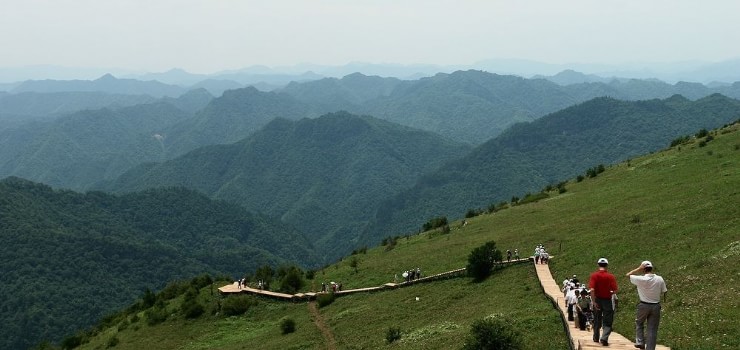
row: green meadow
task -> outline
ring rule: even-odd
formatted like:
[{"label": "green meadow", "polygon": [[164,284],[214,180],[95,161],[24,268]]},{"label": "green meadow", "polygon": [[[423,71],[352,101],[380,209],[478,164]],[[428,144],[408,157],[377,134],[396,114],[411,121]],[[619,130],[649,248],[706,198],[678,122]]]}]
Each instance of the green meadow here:
[{"label": "green meadow", "polygon": [[[471,250],[493,239],[500,250],[519,248],[521,256],[530,256],[536,244],[543,244],[553,257],[550,267],[557,282],[576,273],[583,282],[595,268],[598,257],[607,257],[619,283],[620,307],[616,313],[614,330],[632,339],[634,332],[634,308],[638,295],[624,274],[644,260],[652,261],[658,274],[665,278],[669,291],[664,306],[658,342],[674,349],[740,349],[740,322],[737,318],[740,239],[740,126],[736,124],[710,133],[714,140],[693,139],[674,147],[608,167],[594,178],[568,180],[565,193],[549,192],[549,197],[534,203],[514,206],[468,219],[468,225],[452,222],[449,233],[435,230],[398,238],[394,247],[373,247],[318,270],[305,289],[318,290],[322,282],[341,282],[346,289],[381,285],[401,277],[402,271],[419,267],[425,276],[464,267]],[[486,317],[505,317],[523,335],[526,349],[568,349],[568,344],[559,315],[542,293],[532,265],[520,263],[497,271],[483,282],[475,283],[468,277],[453,278],[396,289],[340,297],[314,314],[307,302],[291,303],[258,298],[244,315],[227,317],[216,313],[223,298],[206,286],[198,297],[206,306],[206,313],[189,321],[179,312],[180,298],[167,303],[168,319],[150,327],[143,313],[122,314],[92,332],[89,343],[81,345],[82,349],[137,349],[148,348],[175,349],[326,349],[325,331],[331,333],[337,349],[446,349],[462,347],[473,321]],[[286,316],[296,321],[296,332],[282,335],[278,324]],[[401,329],[401,338],[389,344],[384,336],[390,327]]]}]

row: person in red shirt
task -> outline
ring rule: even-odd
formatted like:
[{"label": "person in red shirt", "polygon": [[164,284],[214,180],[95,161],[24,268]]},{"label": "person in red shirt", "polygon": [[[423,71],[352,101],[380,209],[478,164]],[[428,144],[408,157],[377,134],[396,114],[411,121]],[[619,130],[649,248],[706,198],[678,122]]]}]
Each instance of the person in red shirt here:
[{"label": "person in red shirt", "polygon": [[[612,302],[612,295],[618,291],[616,279],[613,274],[607,272],[608,260],[602,257],[597,262],[599,269],[590,275],[589,286],[593,300],[594,313],[593,342],[600,342],[603,346],[608,346],[608,339],[612,329],[614,313],[614,308]],[[600,331],[603,326],[603,332]]]}]

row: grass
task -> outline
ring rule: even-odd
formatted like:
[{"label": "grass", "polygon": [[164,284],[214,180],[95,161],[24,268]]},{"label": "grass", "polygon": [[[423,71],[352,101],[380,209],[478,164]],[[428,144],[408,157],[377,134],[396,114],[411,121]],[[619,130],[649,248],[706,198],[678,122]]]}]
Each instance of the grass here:
[{"label": "grass", "polygon": [[[321,282],[340,281],[346,289],[380,285],[391,281],[405,270],[420,267],[424,276],[463,267],[471,250],[493,239],[501,251],[518,248],[522,256],[530,255],[536,244],[543,244],[553,256],[550,267],[557,281],[576,273],[584,282],[595,268],[595,261],[605,255],[619,283],[621,306],[616,315],[614,330],[630,338],[634,335],[633,320],[637,294],[624,275],[643,260],[651,260],[668,284],[668,297],[664,305],[658,342],[674,349],[740,349],[740,322],[737,318],[740,243],[740,125],[714,134],[714,140],[699,148],[698,140],[610,167],[596,177],[567,183],[567,193],[550,192],[550,198],[471,218],[465,228],[454,222],[448,235],[435,231],[400,238],[393,250],[377,247],[355,256],[358,260],[357,273],[350,265],[351,257],[318,271],[306,289],[319,290]],[[524,335],[527,349],[565,349],[567,343],[559,316],[541,292],[531,265],[517,265],[501,270],[482,283],[471,283],[470,278],[457,278],[393,290],[340,297],[332,304],[319,310],[341,349],[374,349],[379,348],[432,349],[460,348],[473,320],[489,316],[509,318]],[[262,300],[244,316],[236,317],[203,316],[190,322],[176,316],[153,328],[140,321],[119,332],[109,328],[82,348],[104,349],[109,338],[118,337],[117,349],[160,348],[174,349],[241,348],[279,349],[324,348],[324,339],[312,321],[307,305]],[[281,336],[279,322],[284,316],[296,320],[296,332]],[[401,328],[402,338],[388,345],[385,336],[390,327]]]}]

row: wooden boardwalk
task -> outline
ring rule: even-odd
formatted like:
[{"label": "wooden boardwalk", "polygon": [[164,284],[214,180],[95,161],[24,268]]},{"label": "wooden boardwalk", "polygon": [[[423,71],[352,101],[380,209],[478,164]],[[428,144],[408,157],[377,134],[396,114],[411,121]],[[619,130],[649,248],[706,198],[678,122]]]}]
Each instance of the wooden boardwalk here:
[{"label": "wooden boardwalk", "polygon": [[[582,331],[575,327],[574,323],[567,321],[567,308],[561,288],[558,283],[554,280],[547,264],[535,264],[535,268],[543,290],[547,296],[551,299],[554,305],[559,310],[567,334],[571,340],[573,349],[581,350],[602,349],[606,348],[613,349],[626,349],[635,350],[634,342],[618,333],[614,332],[610,334],[608,347],[605,347],[598,343],[592,341],[593,331]],[[670,348],[662,345],[657,345],[656,349],[661,350],[670,350]]]},{"label": "wooden boardwalk", "polygon": [[[406,281],[399,283],[388,283],[378,286],[343,290],[334,292],[335,297],[342,296],[356,293],[380,291],[409,286],[416,284],[465,275],[467,268],[461,268],[420,278],[410,281]],[[307,301],[314,300],[320,292],[311,292],[292,294],[279,293],[265,290],[257,289],[246,286],[239,288],[237,282],[217,288],[222,295],[239,294],[252,294],[287,301]],[[501,264],[510,264],[526,262],[532,259],[521,259],[508,262],[505,261]]]}]

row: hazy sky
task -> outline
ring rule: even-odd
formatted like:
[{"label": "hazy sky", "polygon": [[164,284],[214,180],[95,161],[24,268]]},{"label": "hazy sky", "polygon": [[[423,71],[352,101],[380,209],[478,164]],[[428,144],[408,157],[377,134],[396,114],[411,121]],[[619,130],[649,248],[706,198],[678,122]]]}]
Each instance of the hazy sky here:
[{"label": "hazy sky", "polygon": [[520,58],[553,63],[593,62],[610,63],[700,60],[712,62],[740,57],[740,1],[736,0],[619,0],[535,0],[498,1],[494,0],[210,0],[0,0],[0,67],[46,64],[81,67],[116,67],[135,70],[162,71],[176,66],[199,74],[259,64],[273,66],[309,63],[339,65],[354,61],[381,63],[469,64],[489,58]]}]

